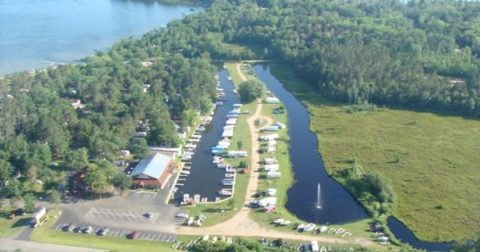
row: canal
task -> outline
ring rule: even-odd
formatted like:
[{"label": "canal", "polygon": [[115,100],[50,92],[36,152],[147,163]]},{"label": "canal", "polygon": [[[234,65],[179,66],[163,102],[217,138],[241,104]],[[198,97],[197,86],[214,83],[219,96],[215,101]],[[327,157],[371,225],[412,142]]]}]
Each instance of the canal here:
[{"label": "canal", "polygon": [[[283,103],[288,113],[289,124],[288,128],[290,137],[289,144],[290,159],[295,178],[295,182],[287,192],[288,200],[286,204],[286,208],[301,219],[307,222],[312,222],[320,224],[340,224],[359,220],[369,217],[365,210],[342,185],[329,176],[325,169],[322,158],[319,153],[317,136],[310,131],[310,118],[306,107],[289,92],[283,86],[270,72],[268,65],[258,64],[253,67],[256,74]],[[419,241],[408,228],[395,218],[391,218],[387,221],[389,227],[398,240],[411,244],[414,248],[432,251],[447,251],[449,243],[427,243]],[[317,186],[320,182],[321,188],[321,208],[317,209],[315,205],[317,201]]]},{"label": "canal", "polygon": [[240,103],[239,98],[233,92],[233,83],[228,80],[228,74],[226,70],[222,70],[218,72],[220,79],[221,87],[224,91],[226,96],[226,100],[222,106],[217,106],[216,111],[212,121],[208,126],[206,130],[202,133],[202,137],[199,144],[196,149],[191,161],[192,163],[192,167],[183,187],[178,187],[178,190],[175,195],[175,199],[180,200],[183,196],[183,194],[189,194],[191,197],[196,194],[200,194],[201,198],[207,197],[209,201],[214,201],[216,197],[220,197],[217,192],[224,187],[219,184],[225,175],[225,169],[220,169],[212,163],[213,159],[211,148],[217,145],[217,144],[222,138],[223,128],[227,120],[226,116],[232,109],[234,103]]}]

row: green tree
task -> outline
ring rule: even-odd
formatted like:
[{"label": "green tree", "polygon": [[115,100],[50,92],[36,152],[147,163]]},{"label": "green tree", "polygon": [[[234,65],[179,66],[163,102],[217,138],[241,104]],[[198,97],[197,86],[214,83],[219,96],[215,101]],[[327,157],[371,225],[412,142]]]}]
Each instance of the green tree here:
[{"label": "green tree", "polygon": [[3,159],[0,159],[0,182],[4,182],[8,180],[11,176],[13,171],[13,168],[11,164],[7,161]]},{"label": "green tree", "polygon": [[28,193],[23,197],[24,203],[25,211],[29,213],[33,213],[35,211],[34,198],[33,194],[32,193]]},{"label": "green tree", "polygon": [[130,142],[130,147],[131,153],[135,155],[135,157],[140,159],[146,157],[149,153],[150,155],[150,150],[146,140],[145,138],[141,138],[135,137],[136,138],[132,138]]},{"label": "green tree", "polygon": [[213,106],[212,101],[208,98],[204,98],[200,99],[200,104],[201,114],[203,115],[207,115],[212,110]]},{"label": "green tree", "polygon": [[48,199],[50,203],[55,205],[56,209],[61,200],[61,196],[58,190],[50,190],[48,195]]},{"label": "green tree", "polygon": [[266,88],[264,84],[260,81],[255,79],[253,80],[248,80],[240,84],[239,89],[239,94],[241,99],[243,103],[248,103],[258,98],[260,98],[266,94]]},{"label": "green tree", "polygon": [[112,184],[118,189],[121,191],[123,191],[128,190],[131,186],[131,177],[123,173],[119,173],[115,175],[112,180]]},{"label": "green tree", "polygon": [[4,188],[4,192],[7,197],[12,198],[18,198],[22,195],[23,191],[23,186],[21,182],[16,179],[13,179],[8,181],[8,185]]},{"label": "green tree", "polygon": [[93,164],[91,164],[88,168],[84,180],[86,184],[92,191],[92,192],[101,194],[108,186],[108,179],[104,171],[101,170],[97,165]]},{"label": "green tree", "polygon": [[243,146],[243,142],[244,141],[241,140],[237,141],[237,144],[238,150],[241,150]]},{"label": "green tree", "polygon": [[81,149],[74,150],[70,152],[68,160],[69,160],[70,164],[71,167],[75,170],[80,170],[88,166],[89,161],[88,156],[88,152],[86,148],[79,148]]}]

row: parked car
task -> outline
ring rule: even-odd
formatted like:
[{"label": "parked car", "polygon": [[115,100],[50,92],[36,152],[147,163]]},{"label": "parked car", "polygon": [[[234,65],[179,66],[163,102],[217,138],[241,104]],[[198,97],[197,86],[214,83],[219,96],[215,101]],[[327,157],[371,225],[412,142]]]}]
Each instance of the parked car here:
[{"label": "parked car", "polygon": [[153,216],[154,215],[150,212],[147,212],[145,215],[146,218],[152,218]]},{"label": "parked car", "polygon": [[83,232],[81,231],[85,228],[84,227],[78,226],[79,227],[75,227],[73,230],[73,232],[78,233]]},{"label": "parked car", "polygon": [[21,208],[18,208],[15,212],[16,216],[22,216],[26,215],[26,213],[25,209]]},{"label": "parked car", "polygon": [[15,212],[12,212],[9,216],[8,218],[10,219],[14,219],[16,215]]},{"label": "parked car", "polygon": [[277,242],[277,246],[282,246],[283,244],[283,239],[282,238],[278,238]]},{"label": "parked car", "polygon": [[137,231],[133,231],[129,236],[130,239],[136,239],[138,236],[138,232]]},{"label": "parked car", "polygon": [[62,230],[66,232],[70,232],[75,230],[75,226],[71,224],[63,226]]},{"label": "parked car", "polygon": [[87,234],[92,232],[93,228],[90,226],[88,226],[81,231],[86,234]]},{"label": "parked car", "polygon": [[97,234],[101,236],[105,236],[107,233],[109,229],[107,228],[109,227],[105,227],[103,228],[98,230]]},{"label": "parked car", "polygon": [[188,214],[184,213],[180,213],[175,216],[178,218],[187,218],[190,216]]}]

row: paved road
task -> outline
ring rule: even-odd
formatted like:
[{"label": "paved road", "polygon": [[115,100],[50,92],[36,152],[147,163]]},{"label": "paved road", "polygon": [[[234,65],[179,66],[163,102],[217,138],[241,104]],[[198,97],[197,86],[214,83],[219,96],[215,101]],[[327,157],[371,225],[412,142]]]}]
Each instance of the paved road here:
[{"label": "paved road", "polygon": [[21,249],[25,251],[44,252],[67,252],[65,251],[72,252],[104,252],[105,250],[94,249],[88,248],[84,248],[68,246],[60,245],[46,244],[27,241],[23,241],[7,239],[0,239],[0,249],[8,251],[13,251],[16,249]]}]

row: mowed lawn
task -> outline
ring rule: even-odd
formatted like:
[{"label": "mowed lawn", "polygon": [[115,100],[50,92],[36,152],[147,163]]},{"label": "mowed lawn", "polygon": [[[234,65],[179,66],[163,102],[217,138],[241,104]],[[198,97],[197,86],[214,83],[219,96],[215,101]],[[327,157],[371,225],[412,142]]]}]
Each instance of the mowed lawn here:
[{"label": "mowed lawn", "polygon": [[347,166],[347,161],[355,158],[367,170],[377,170],[390,178],[399,200],[395,215],[411,228],[420,239],[431,241],[448,241],[454,239],[473,237],[480,228],[480,153],[480,121],[447,114],[420,112],[399,109],[379,108],[376,112],[368,114],[353,114],[348,112],[344,104],[332,103],[314,94],[315,90],[295,78],[288,70],[276,65],[272,71],[292,93],[306,104],[311,115],[311,129],[318,135],[320,150],[329,174],[333,174]]}]

